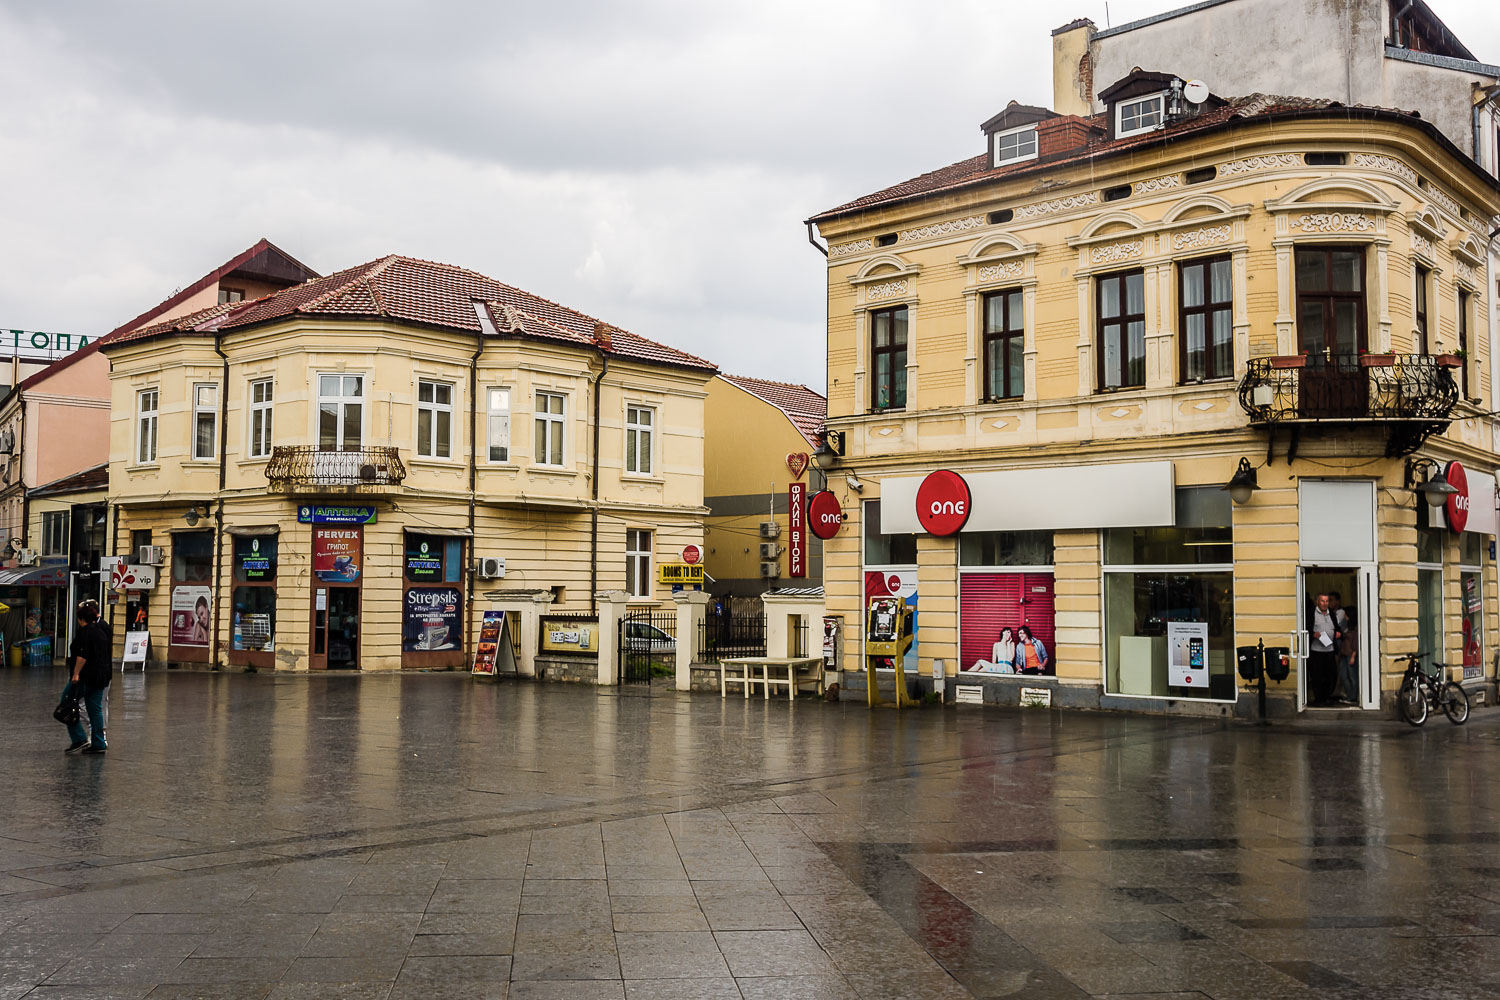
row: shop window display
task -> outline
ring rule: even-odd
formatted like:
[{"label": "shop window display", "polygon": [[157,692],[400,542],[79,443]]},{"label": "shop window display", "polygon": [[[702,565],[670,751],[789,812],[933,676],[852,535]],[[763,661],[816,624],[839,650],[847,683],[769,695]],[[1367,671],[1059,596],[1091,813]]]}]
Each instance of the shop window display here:
[{"label": "shop window display", "polygon": [[1460,620],[1462,632],[1462,662],[1464,680],[1476,679],[1484,677],[1483,622],[1483,564],[1484,540],[1478,533],[1466,532],[1461,539],[1459,558],[1460,598]]},{"label": "shop window display", "polygon": [[276,600],[275,583],[278,559],[278,542],[276,534],[234,537],[232,613],[232,650],[246,652],[273,652],[275,638]]},{"label": "shop window display", "polygon": [[[1228,494],[1216,487],[1178,488],[1176,499],[1176,523],[1170,527],[1106,529],[1104,533],[1105,683],[1108,694],[1178,699],[1231,700],[1235,698],[1231,505]],[[1188,685],[1182,671],[1171,671],[1171,632],[1193,635],[1201,649],[1194,649],[1207,669],[1207,685]],[[1173,623],[1198,626],[1193,629],[1173,628]]]},{"label": "shop window display", "polygon": [[1052,532],[1039,531],[965,533],[959,538],[960,582],[960,670],[966,673],[1056,675]]},{"label": "shop window display", "polygon": [[1444,633],[1442,613],[1444,529],[1430,523],[1429,507],[1424,503],[1418,505],[1417,550],[1417,647],[1419,652],[1431,655],[1432,659],[1439,661],[1444,659]]}]

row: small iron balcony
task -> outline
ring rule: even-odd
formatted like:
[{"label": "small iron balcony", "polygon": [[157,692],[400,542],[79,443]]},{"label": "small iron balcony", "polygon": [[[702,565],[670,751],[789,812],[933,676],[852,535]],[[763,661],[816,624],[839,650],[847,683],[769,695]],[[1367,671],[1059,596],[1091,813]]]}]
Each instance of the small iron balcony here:
[{"label": "small iron balcony", "polygon": [[329,451],[310,446],[275,446],[265,471],[271,490],[278,492],[306,494],[349,493],[368,495],[391,493],[399,489],[407,473],[397,448],[388,446],[369,446],[351,450]]}]

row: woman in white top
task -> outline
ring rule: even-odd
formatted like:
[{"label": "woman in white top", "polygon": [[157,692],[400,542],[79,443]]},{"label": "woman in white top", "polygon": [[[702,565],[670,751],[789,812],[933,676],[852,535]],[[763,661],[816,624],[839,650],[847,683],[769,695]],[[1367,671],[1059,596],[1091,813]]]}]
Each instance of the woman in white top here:
[{"label": "woman in white top", "polygon": [[970,668],[971,672],[1015,673],[1016,644],[1013,630],[1009,627],[1004,627],[999,640],[994,643],[992,649],[992,657],[990,661],[979,660]]}]

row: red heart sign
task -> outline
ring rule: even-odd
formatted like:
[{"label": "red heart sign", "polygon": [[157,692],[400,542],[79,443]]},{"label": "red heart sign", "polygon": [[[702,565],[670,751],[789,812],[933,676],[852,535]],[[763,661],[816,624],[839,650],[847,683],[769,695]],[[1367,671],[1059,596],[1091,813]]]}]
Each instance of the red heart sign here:
[{"label": "red heart sign", "polygon": [[809,454],[804,452],[790,453],[786,456],[786,463],[794,478],[800,479],[807,468],[810,460]]}]

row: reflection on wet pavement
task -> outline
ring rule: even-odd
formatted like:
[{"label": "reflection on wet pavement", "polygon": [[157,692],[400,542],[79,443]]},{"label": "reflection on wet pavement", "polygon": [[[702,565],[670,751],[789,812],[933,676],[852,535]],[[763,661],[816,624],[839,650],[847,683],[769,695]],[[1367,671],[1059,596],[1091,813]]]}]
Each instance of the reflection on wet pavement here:
[{"label": "reflection on wet pavement", "polygon": [[0,997],[376,997],[646,998],[1491,997],[1500,995],[1500,835],[1491,777],[1500,762],[1500,717],[1419,732],[1385,722],[1263,729],[1201,721],[984,709],[869,712],[858,704],[768,702],[523,684],[475,685],[464,675],[328,676],[130,673],[111,689],[108,758],[64,757],[64,731],[50,717],[60,673],[0,671]]}]

